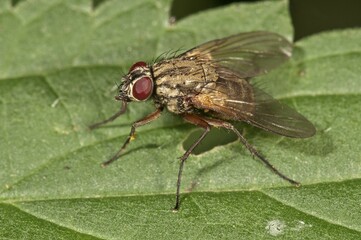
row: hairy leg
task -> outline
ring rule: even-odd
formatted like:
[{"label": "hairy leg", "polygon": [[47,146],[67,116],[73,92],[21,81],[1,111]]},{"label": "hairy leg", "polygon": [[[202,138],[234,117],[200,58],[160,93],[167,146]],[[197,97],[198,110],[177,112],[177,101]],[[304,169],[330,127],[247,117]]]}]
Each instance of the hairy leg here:
[{"label": "hairy leg", "polygon": [[134,139],[135,132],[138,127],[145,125],[153,121],[158,118],[161,114],[162,110],[163,109],[159,108],[157,110],[143,118],[133,123],[131,129],[130,133],[128,137],[121,148],[120,149],[115,155],[108,160],[102,163],[103,168],[104,167],[108,165],[118,159],[121,155],[124,150],[132,139]]},{"label": "hairy leg", "polygon": [[238,130],[231,124],[227,122],[221,120],[205,118],[204,120],[210,125],[212,126],[225,128],[231,130],[237,135],[239,139],[246,148],[250,151],[252,155],[257,157],[260,160],[271,170],[280,177],[294,185],[298,186],[302,185],[300,183],[288,177],[282,173],[277,169],[259,152],[250,144],[248,142]]},{"label": "hairy leg", "polygon": [[103,121],[93,124],[89,126],[89,129],[92,130],[110,122],[111,122],[117,118],[125,112],[127,107],[127,103],[124,101],[122,104],[122,106],[120,110],[113,115],[107,119]]},{"label": "hairy leg", "polygon": [[188,122],[191,123],[200,127],[204,129],[204,131],[202,134],[191,146],[180,158],[180,165],[179,169],[177,182],[176,197],[176,201],[175,206],[172,210],[176,211],[179,209],[180,203],[180,191],[181,181],[184,164],[186,160],[194,149],[204,138],[210,130],[210,126],[202,117],[195,115],[190,114],[186,114],[182,117]]}]

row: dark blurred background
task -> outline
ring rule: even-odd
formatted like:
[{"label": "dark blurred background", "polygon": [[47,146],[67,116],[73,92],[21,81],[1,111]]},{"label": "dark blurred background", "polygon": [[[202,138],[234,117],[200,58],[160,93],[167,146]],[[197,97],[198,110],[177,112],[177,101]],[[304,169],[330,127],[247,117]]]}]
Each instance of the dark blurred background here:
[{"label": "dark blurred background", "polygon": [[[295,33],[295,41],[307,36],[323,31],[328,30],[356,27],[361,27],[361,0],[290,0],[290,11]],[[170,17],[174,17],[176,21],[203,10],[214,8],[237,2],[256,2],[260,0],[174,0],[170,12]],[[92,0],[93,4],[93,8],[95,8],[108,0]],[[11,0],[13,7],[25,0]]]},{"label": "dark blurred background", "polygon": [[[295,32],[295,40],[298,40],[306,36],[323,31],[337,29],[355,27],[361,27],[361,0],[290,0],[290,10]],[[174,0],[170,14],[178,21],[183,18],[200,11],[207,9],[214,8],[236,2],[256,2],[256,0],[195,0]]]}]

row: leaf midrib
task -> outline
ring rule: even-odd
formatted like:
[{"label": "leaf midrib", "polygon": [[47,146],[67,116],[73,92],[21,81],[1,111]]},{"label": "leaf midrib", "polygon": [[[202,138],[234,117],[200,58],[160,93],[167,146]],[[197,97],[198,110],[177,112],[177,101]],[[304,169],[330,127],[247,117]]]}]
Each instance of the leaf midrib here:
[{"label": "leaf midrib", "polygon": [[[296,211],[331,225],[344,228],[350,231],[356,232],[357,234],[361,233],[360,231],[349,226],[343,225],[323,216],[315,214],[310,212],[305,209],[301,209],[290,202],[284,201],[274,196],[268,194],[261,189],[259,190],[248,190],[220,191],[218,192],[221,193],[228,193],[257,192],[269,198],[273,201],[275,201],[286,207],[294,209]],[[23,200],[8,202],[10,201],[4,201],[3,204],[7,204],[18,209],[20,211],[30,215],[40,220],[45,221],[70,230],[78,233],[90,235],[85,232],[80,232],[75,229],[67,225],[60,224],[56,221],[49,221],[49,220],[24,209],[20,207],[17,203],[27,203],[52,201],[67,200],[84,200],[84,198],[59,198],[55,199],[39,199]],[[114,196],[98,197],[94,197],[86,198],[87,200],[102,199],[126,198],[129,197],[141,197],[167,195],[171,196],[175,194],[165,193],[159,193],[155,194],[138,194],[130,195]],[[219,191],[197,191],[199,193],[214,193]],[[213,225],[216,223],[209,223],[206,221],[201,223],[208,225]],[[227,225],[231,223],[229,223],[217,223]],[[277,187],[277,189],[281,189],[281,187]],[[160,224],[155,223],[156,226]],[[190,193],[185,193],[188,195]]]}]

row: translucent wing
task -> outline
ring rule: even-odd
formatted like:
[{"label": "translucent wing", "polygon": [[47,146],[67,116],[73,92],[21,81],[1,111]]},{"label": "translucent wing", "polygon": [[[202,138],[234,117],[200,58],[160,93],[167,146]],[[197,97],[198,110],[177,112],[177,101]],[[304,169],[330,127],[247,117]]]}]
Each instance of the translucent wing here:
[{"label": "translucent wing", "polygon": [[271,96],[259,89],[255,88],[253,93],[255,100],[254,104],[255,108],[248,118],[248,122],[255,126],[275,133],[281,135],[291,137],[303,138],[310,137],[314,135],[316,131],[312,123],[299,113],[286,105],[281,103],[277,100],[273,99]]},{"label": "translucent wing", "polygon": [[202,60],[211,61],[220,66],[222,66],[238,73],[239,76],[243,78],[249,78],[263,74],[285,62],[292,55],[292,44],[283,37],[275,33],[258,31],[259,32],[252,32],[242,33],[225,38],[211,41],[196,47],[182,54],[178,57],[184,57]]},{"label": "translucent wing", "polygon": [[315,134],[315,129],[312,123],[296,111],[283,104],[276,100],[266,93],[252,85],[247,80],[239,78],[230,72],[227,74],[223,72],[222,78],[205,86],[200,94],[196,95],[192,100],[195,107],[203,110],[218,118],[226,120],[235,120],[247,122],[255,126],[274,133],[288,137],[303,138],[309,137]]}]

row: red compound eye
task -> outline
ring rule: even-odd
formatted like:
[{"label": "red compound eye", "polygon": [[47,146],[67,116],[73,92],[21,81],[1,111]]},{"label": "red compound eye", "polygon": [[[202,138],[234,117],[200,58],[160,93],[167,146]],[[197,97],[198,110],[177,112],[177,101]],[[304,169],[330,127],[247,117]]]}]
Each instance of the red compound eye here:
[{"label": "red compound eye", "polygon": [[132,65],[129,71],[129,73],[133,71],[134,69],[139,68],[143,68],[147,67],[147,64],[145,62],[141,61],[140,62],[136,62],[136,63]]},{"label": "red compound eye", "polygon": [[138,100],[141,101],[145,100],[151,95],[153,87],[153,83],[151,79],[148,77],[143,77],[139,79],[134,83],[132,90],[133,97]]}]

